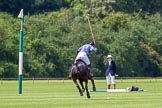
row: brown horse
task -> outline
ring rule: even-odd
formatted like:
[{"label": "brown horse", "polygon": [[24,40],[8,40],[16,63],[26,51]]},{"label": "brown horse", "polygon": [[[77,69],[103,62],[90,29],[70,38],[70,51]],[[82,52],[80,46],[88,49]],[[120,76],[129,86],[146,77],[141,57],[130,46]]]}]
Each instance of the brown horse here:
[{"label": "brown horse", "polygon": [[[86,89],[87,98],[90,98],[90,94],[88,90],[88,79],[90,79],[92,83],[93,89],[93,91],[96,91],[96,89],[93,77],[89,77],[89,71],[87,65],[82,61],[80,60],[78,61],[72,66],[70,74],[71,74],[72,79],[74,83],[78,89],[81,96],[83,96],[83,93]],[[77,79],[78,79],[82,88],[82,91],[77,81]],[[83,86],[83,82],[85,82],[85,87]]]}]

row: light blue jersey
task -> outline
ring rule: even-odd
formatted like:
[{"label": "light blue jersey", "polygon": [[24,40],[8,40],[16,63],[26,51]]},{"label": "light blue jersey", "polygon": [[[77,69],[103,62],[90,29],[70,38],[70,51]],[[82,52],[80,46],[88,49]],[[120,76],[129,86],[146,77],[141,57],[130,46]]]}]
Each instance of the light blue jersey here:
[{"label": "light blue jersey", "polygon": [[94,52],[96,50],[95,47],[89,44],[86,44],[82,46],[77,50],[78,54],[80,52],[84,52],[88,55],[92,52]]}]

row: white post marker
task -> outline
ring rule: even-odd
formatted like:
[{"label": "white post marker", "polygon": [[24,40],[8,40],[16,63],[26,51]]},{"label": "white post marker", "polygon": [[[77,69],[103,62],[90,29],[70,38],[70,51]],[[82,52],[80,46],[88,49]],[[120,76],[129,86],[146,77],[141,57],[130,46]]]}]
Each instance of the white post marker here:
[{"label": "white post marker", "polygon": [[22,77],[23,63],[23,27],[24,19],[23,10],[22,8],[18,16],[18,18],[22,19],[21,20],[21,24],[20,35],[19,48],[19,69],[18,82],[18,93],[21,94],[22,94]]}]

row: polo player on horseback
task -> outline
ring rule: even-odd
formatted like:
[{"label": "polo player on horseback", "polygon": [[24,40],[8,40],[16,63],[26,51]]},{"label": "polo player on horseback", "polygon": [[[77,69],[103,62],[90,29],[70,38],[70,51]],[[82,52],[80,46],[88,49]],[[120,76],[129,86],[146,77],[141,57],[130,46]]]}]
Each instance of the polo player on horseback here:
[{"label": "polo player on horseback", "polygon": [[91,65],[90,61],[88,57],[90,53],[98,51],[97,50],[97,48],[96,48],[94,43],[92,42],[93,43],[86,44],[82,46],[77,50],[77,54],[74,64],[78,61],[76,60],[81,60],[87,65],[89,72],[89,76],[90,78],[93,77],[92,68],[91,70]]}]

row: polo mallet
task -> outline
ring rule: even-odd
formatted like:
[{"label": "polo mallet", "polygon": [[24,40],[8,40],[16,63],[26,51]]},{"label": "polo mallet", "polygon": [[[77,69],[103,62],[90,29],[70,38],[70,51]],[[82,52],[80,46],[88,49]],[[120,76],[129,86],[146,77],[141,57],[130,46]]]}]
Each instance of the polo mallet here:
[{"label": "polo mallet", "polygon": [[96,44],[93,33],[92,29],[89,18],[87,15],[86,17],[88,21],[89,26],[91,34],[91,38],[94,44],[95,46]]}]

